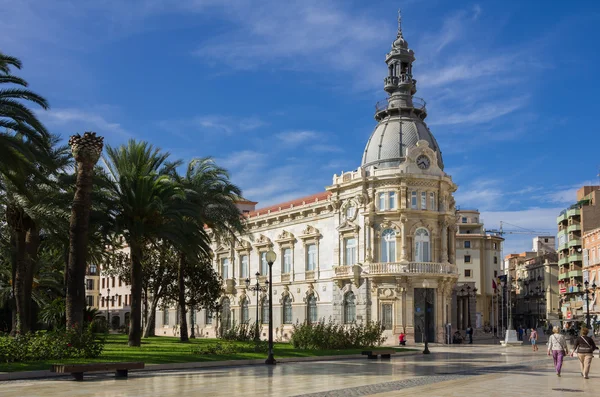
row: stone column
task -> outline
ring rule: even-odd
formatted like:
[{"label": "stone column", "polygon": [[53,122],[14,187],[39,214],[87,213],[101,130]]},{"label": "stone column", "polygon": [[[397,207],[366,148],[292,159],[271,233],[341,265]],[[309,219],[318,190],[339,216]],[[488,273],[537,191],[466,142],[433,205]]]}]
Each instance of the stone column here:
[{"label": "stone column", "polygon": [[440,222],[441,230],[441,262],[443,263],[447,263],[448,261],[448,226],[447,222],[444,220]]},{"label": "stone column", "polygon": [[401,254],[400,261],[402,262],[406,262],[408,261],[407,254],[407,249],[406,228],[407,218],[403,216],[403,217],[400,218],[401,226]]},{"label": "stone column", "polygon": [[444,282],[438,281],[438,285],[435,291],[435,327],[436,341],[434,342],[440,343],[444,343],[444,314],[445,306],[444,302],[445,292],[445,287]]},{"label": "stone column", "polygon": [[407,207],[407,187],[405,186],[401,186],[400,195],[400,208],[402,209],[406,209]]},{"label": "stone column", "polygon": [[406,330],[407,335],[411,335],[414,342],[414,288],[410,279],[408,279],[406,283],[406,289],[404,297],[405,297],[403,306],[405,319]]},{"label": "stone column", "polygon": [[449,258],[450,263],[455,264],[456,264],[456,225],[453,225],[449,227],[450,236],[449,243],[450,243]]}]

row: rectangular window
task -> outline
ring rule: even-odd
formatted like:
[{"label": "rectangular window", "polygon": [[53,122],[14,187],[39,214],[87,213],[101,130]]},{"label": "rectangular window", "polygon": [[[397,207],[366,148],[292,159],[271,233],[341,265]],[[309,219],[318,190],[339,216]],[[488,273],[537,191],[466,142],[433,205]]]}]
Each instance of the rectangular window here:
[{"label": "rectangular window", "polygon": [[385,210],[385,193],[379,193],[379,210],[381,211]]},{"label": "rectangular window", "polygon": [[464,248],[471,248],[471,242],[469,241],[464,241]]},{"label": "rectangular window", "polygon": [[89,290],[93,290],[94,288],[94,280],[90,279],[86,280],[86,289]]},{"label": "rectangular window", "polygon": [[492,245],[494,250],[497,249],[497,243],[494,242]]},{"label": "rectangular window", "polygon": [[111,307],[114,307],[115,305],[115,300],[114,296],[110,299],[111,303]]},{"label": "rectangular window", "polygon": [[494,264],[497,264],[498,263],[498,259],[495,255],[494,260]]},{"label": "rectangular window", "polygon": [[471,263],[471,256],[469,255],[465,255],[464,258],[464,263]]},{"label": "rectangular window", "polygon": [[429,196],[430,198],[430,209],[436,212],[437,208],[435,197],[435,193],[432,192],[431,191]]},{"label": "rectangular window", "polygon": [[208,310],[206,310],[205,315],[205,324],[209,324],[208,325],[212,324],[212,312]]},{"label": "rectangular window", "polygon": [[118,306],[121,306],[122,301],[122,297],[120,294],[118,297]]},{"label": "rectangular window", "polygon": [[102,288],[105,288],[105,279],[103,276],[102,281]]},{"label": "rectangular window", "polygon": [[283,265],[282,272],[283,274],[287,274],[291,272],[292,256],[292,252],[291,248],[285,248],[283,252],[283,256],[282,261],[283,259]]},{"label": "rectangular window", "polygon": [[106,306],[105,305],[105,298],[102,297],[100,300],[101,306],[102,307]]},{"label": "rectangular window", "polygon": [[90,307],[93,306],[94,302],[93,304],[93,296],[89,295],[87,295],[86,298],[86,305]]},{"label": "rectangular window", "polygon": [[391,330],[392,328],[393,323],[392,312],[392,304],[383,304],[382,307],[382,323],[383,327],[387,330]]},{"label": "rectangular window", "polygon": [[261,252],[260,256],[261,260],[261,270],[260,272],[262,276],[267,276],[268,274],[268,263],[266,257],[266,252]]},{"label": "rectangular window", "polygon": [[122,280],[120,276],[118,279],[118,284],[120,288],[122,285]]},{"label": "rectangular window", "polygon": [[127,305],[128,307],[128,295],[125,295],[124,302],[126,307]]},{"label": "rectangular window", "polygon": [[462,223],[467,223],[467,218],[466,217],[462,217]]},{"label": "rectangular window", "polygon": [[242,255],[240,259],[241,267],[240,272],[241,278],[245,278],[244,279],[249,277],[249,273],[248,264],[249,266],[248,259],[248,255]]},{"label": "rectangular window", "polygon": [[471,269],[465,269],[464,272],[464,277],[468,277],[468,278],[472,277]]},{"label": "rectangular window", "polygon": [[228,271],[229,267],[229,258],[222,258],[221,261],[221,275],[223,279],[228,279],[229,277]]},{"label": "rectangular window", "polygon": [[427,193],[425,192],[421,192],[421,210],[426,210],[427,208],[426,204],[427,198]]},{"label": "rectangular window", "polygon": [[388,201],[388,207],[391,211],[392,210],[396,208],[396,205],[395,192],[389,192]]},{"label": "rectangular window", "polygon": [[92,275],[96,275],[97,273],[97,266],[93,264],[92,263],[89,267],[89,274]]},{"label": "rectangular window", "polygon": [[115,276],[111,277],[112,286],[114,289],[115,285],[115,277],[113,277]]},{"label": "rectangular window", "polygon": [[317,262],[317,249],[316,244],[310,244],[306,246],[307,252],[307,258],[306,265],[307,263],[306,269],[307,271],[311,271],[315,270]]},{"label": "rectangular window", "polygon": [[354,238],[346,238],[344,239],[345,251],[345,255],[344,262],[346,266],[350,266],[356,264],[357,262],[357,248],[356,239]]},{"label": "rectangular window", "polygon": [[164,326],[168,326],[169,324],[169,309],[165,307],[164,309],[163,307],[163,324]]},{"label": "rectangular window", "polygon": [[416,191],[412,191],[411,194],[411,208],[413,209],[417,209],[417,193]]}]

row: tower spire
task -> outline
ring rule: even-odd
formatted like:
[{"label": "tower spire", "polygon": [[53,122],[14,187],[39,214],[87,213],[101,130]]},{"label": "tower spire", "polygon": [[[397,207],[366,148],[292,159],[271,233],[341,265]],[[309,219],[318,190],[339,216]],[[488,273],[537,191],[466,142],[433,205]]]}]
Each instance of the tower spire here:
[{"label": "tower spire", "polygon": [[398,9],[398,15],[397,19],[398,25],[398,29],[397,38],[403,37],[402,32],[402,20],[401,11],[402,10]]}]

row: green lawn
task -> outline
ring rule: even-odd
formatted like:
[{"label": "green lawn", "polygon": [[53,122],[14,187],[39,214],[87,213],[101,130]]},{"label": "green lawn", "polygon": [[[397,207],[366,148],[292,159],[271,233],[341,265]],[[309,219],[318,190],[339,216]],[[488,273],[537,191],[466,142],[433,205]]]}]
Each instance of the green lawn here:
[{"label": "green lawn", "polygon": [[[102,356],[96,359],[51,360],[22,363],[0,364],[0,372],[7,372],[41,370],[49,370],[52,363],[83,363],[104,362],[139,361],[149,364],[196,362],[266,358],[266,352],[241,352],[222,355],[210,355],[192,354],[191,349],[209,345],[232,343],[218,340],[201,338],[192,340],[188,343],[181,343],[178,338],[170,337],[153,337],[142,340],[142,346],[138,348],[131,348],[127,346],[127,335],[108,335]],[[274,348],[275,358],[321,356],[355,354],[359,354],[363,349],[333,350],[295,350],[290,343],[276,343]],[[414,349],[397,348],[398,351],[409,351]]]}]

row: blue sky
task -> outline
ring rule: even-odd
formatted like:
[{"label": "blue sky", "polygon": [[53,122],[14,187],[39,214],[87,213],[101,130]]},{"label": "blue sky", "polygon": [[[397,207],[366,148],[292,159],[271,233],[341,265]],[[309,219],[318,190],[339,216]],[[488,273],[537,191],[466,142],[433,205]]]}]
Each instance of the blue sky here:
[{"label": "blue sky", "polygon": [[[386,73],[384,56],[396,34],[396,9],[402,7],[404,35],[417,57],[413,70],[421,96],[428,102],[429,126],[442,148],[446,170],[460,186],[455,198],[461,208],[479,208],[487,228],[498,228],[500,220],[536,231],[554,232],[557,213],[575,200],[575,189],[583,184],[598,183],[598,82],[600,5],[593,1],[502,1],[486,2],[421,0],[391,1],[100,0],[0,0],[0,50],[23,59],[25,76],[33,89],[49,98],[53,109],[40,115],[51,130],[65,136],[90,129],[100,133],[112,146],[133,138],[147,140],[183,159],[211,155],[231,171],[233,180],[243,188],[246,197],[266,205],[322,191],[334,174],[358,168],[366,142],[375,124],[373,114],[375,102],[385,98],[382,81]],[[531,235],[507,235],[504,253],[531,249]]]}]

